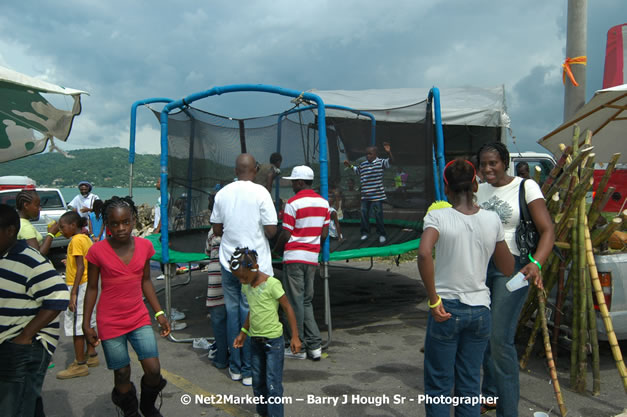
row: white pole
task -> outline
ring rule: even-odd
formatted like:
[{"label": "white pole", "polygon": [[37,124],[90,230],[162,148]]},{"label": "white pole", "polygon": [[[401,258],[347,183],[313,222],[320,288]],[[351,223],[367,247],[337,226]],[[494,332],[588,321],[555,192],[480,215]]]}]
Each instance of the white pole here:
[{"label": "white pole", "polygon": [[[586,56],[587,52],[587,0],[568,0],[567,32],[566,57],[571,58],[582,56]],[[564,100],[564,122],[568,121],[585,103],[586,77],[586,65],[575,64],[570,66],[574,77],[579,86],[574,86],[570,80],[566,77]]]}]

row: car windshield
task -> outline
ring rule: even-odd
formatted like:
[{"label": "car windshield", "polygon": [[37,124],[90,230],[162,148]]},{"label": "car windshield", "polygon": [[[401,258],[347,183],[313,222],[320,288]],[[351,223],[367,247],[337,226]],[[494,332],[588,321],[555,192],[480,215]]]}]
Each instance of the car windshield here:
[{"label": "car windshield", "polygon": [[[47,191],[37,190],[37,194],[38,194],[40,198],[41,210],[52,209],[64,209],[63,202],[58,192],[53,190],[51,191]],[[16,197],[20,190],[15,191],[0,193],[0,203],[9,205],[15,208],[15,201]]]}]

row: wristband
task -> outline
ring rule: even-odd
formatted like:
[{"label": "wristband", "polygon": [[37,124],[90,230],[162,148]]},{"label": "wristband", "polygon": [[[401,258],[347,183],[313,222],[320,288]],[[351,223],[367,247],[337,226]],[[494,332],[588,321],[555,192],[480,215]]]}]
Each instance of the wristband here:
[{"label": "wristband", "polygon": [[154,314],[156,315],[154,315],[155,319],[156,319],[160,316],[165,314],[163,310],[160,311]]},{"label": "wristband", "polygon": [[531,254],[529,254],[528,257],[530,261],[536,265],[539,269],[541,272],[542,266],[538,261],[533,258]]},{"label": "wristband", "polygon": [[48,231],[47,236],[48,236],[52,238],[53,240],[55,236],[53,235],[55,234],[53,234],[49,232]]},{"label": "wristband", "polygon": [[442,300],[440,296],[438,296],[438,301],[432,305],[428,300],[428,305],[431,309],[435,308],[441,304]]},{"label": "wristband", "polygon": [[249,334],[248,330],[243,327],[241,328],[241,332],[242,332],[248,336],[249,336]]}]

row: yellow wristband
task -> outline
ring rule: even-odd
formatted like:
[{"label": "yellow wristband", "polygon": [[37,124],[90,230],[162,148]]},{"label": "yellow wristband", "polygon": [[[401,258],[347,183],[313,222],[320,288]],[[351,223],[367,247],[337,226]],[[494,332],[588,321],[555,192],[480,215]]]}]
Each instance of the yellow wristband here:
[{"label": "yellow wristband", "polygon": [[438,301],[432,305],[432,304],[429,303],[429,301],[428,301],[428,305],[431,309],[435,308],[441,304],[442,300],[440,296],[438,296]]},{"label": "yellow wristband", "polygon": [[160,311],[154,314],[156,315],[154,315],[155,319],[156,319],[160,316],[165,314],[163,310]]},{"label": "yellow wristband", "polygon": [[54,234],[48,232],[47,235],[48,236],[52,238],[53,240],[55,236],[54,235]]},{"label": "yellow wristband", "polygon": [[249,336],[249,334],[248,330],[243,327],[241,328],[241,332],[242,332],[248,336]]}]

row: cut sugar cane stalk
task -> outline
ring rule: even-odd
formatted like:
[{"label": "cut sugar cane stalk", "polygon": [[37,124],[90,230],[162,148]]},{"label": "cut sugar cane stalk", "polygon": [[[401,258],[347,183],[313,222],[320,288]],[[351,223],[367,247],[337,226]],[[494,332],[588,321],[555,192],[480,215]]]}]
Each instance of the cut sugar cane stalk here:
[{"label": "cut sugar cane stalk", "polygon": [[617,368],[622,380],[625,392],[627,392],[627,370],[624,363],[622,355],[608,310],[598,275],[595,261],[588,227],[584,227],[585,238],[586,256],[594,292],[602,319],[605,327],[612,353],[616,363]]},{"label": "cut sugar cane stalk", "polygon": [[578,253],[577,258],[577,264],[573,264],[573,268],[577,267],[578,271],[579,287],[579,295],[578,310],[575,310],[575,314],[578,314],[579,330],[578,363],[577,377],[575,387],[577,392],[582,393],[586,391],[587,352],[588,334],[588,315],[587,300],[586,277],[585,271],[586,265],[585,240],[585,235],[584,231],[585,223],[585,200],[582,199],[577,214],[577,240],[578,246],[576,249]]},{"label": "cut sugar cane stalk", "polygon": [[602,243],[607,241],[614,232],[620,228],[623,222],[622,218],[618,217],[614,217],[608,225],[601,229],[597,229],[592,235],[591,241],[592,243],[592,247],[598,247]]}]

